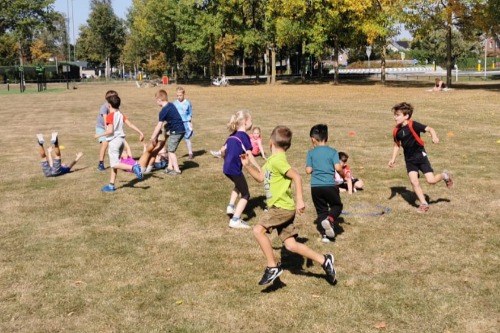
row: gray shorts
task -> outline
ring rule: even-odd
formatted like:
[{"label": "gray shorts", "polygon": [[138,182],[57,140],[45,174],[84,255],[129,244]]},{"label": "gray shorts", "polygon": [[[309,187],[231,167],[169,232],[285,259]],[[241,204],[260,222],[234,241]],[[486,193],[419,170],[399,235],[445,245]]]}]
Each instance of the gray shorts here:
[{"label": "gray shorts", "polygon": [[42,161],[41,163],[42,169],[44,176],[49,177],[54,177],[59,175],[62,173],[61,166],[61,159],[54,159],[53,161],[53,165],[52,167],[50,166],[48,161]]},{"label": "gray shorts", "polygon": [[111,168],[112,167],[114,167],[120,164],[120,157],[123,151],[124,147],[124,138],[122,137],[117,137],[112,140],[108,142],[108,154]]},{"label": "gray shorts", "polygon": [[167,151],[173,153],[175,153],[177,149],[180,142],[184,136],[185,134],[183,131],[182,133],[170,134],[170,136],[168,138],[168,142]]}]

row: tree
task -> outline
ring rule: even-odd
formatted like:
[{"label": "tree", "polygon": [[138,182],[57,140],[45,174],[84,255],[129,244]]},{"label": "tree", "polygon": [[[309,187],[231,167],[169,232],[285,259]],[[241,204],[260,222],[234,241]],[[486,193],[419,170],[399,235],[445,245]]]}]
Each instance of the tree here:
[{"label": "tree", "polygon": [[18,53],[21,66],[27,54],[34,34],[45,26],[50,25],[55,16],[53,9],[54,0],[11,0],[9,1],[3,1],[0,5],[0,36],[8,33],[16,38],[18,45]]},{"label": "tree", "polygon": [[78,40],[79,50],[79,55],[87,59],[95,64],[105,64],[106,69],[105,73],[107,79],[110,74],[111,65],[116,63],[120,57],[121,50],[125,43],[125,29],[123,21],[115,15],[111,4],[111,0],[92,0],[90,4],[91,12],[87,24],[80,26],[80,36]]}]

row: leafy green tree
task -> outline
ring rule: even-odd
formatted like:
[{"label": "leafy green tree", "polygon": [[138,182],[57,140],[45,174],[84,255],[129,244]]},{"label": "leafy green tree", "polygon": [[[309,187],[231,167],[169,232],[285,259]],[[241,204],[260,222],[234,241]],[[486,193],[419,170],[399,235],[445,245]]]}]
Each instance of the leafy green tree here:
[{"label": "leafy green tree", "polygon": [[86,25],[80,26],[80,36],[77,42],[79,46],[78,51],[79,56],[86,59],[95,64],[105,64],[106,69],[105,74],[107,79],[109,77],[111,66],[117,63],[120,58],[121,51],[125,43],[125,29],[124,22],[115,15],[111,4],[111,0],[92,0],[90,4],[91,11]]},{"label": "leafy green tree", "polygon": [[7,33],[16,38],[18,45],[18,53],[21,65],[24,63],[24,59],[28,57],[30,46],[35,34],[46,26],[50,25],[55,16],[53,9],[54,0],[11,0],[0,2],[0,37]]}]

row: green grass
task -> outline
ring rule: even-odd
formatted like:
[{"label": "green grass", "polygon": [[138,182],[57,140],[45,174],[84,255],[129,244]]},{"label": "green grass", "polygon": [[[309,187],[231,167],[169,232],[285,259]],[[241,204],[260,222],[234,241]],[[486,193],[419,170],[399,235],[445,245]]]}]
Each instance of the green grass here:
[{"label": "green grass", "polygon": [[[390,87],[354,82],[337,86],[326,84],[212,87],[184,86],[194,109],[194,161],[187,160],[185,143],[181,143],[178,153],[183,175],[171,178],[158,171],[139,183],[132,174],[118,173],[116,193],[101,193],[99,189],[109,181],[109,172],[97,172],[98,145],[93,138],[96,114],[107,89],[117,89],[122,99],[122,110],[149,138],[157,119],[158,109],[153,98],[155,89],[137,89],[135,84],[103,85],[80,84],[67,91],[64,84],[51,86],[55,93],[0,95],[1,192],[0,213],[0,332],[377,332],[497,332],[500,318],[499,267],[500,248],[498,159],[500,146],[498,86],[464,85],[445,93],[430,93],[422,83],[394,83]],[[243,108],[251,111],[255,126],[260,126],[265,139],[278,123],[289,126],[295,132],[288,159],[303,177],[306,213],[296,219],[301,241],[319,252],[334,252],[339,283],[332,287],[325,281],[322,268],[284,250],[275,234],[271,236],[275,252],[286,268],[279,285],[261,288],[257,284],[266,263],[250,231],[228,229],[225,208],[233,185],[222,173],[222,161],[211,156],[207,151],[219,148],[228,134],[225,127],[232,113]],[[331,146],[348,152],[353,173],[365,181],[366,189],[351,196],[343,194],[344,210],[353,214],[343,216],[335,242],[323,245],[313,223],[316,214],[310,197],[309,178],[304,171],[306,151],[312,147],[308,135],[310,127],[321,122],[329,124]],[[431,203],[429,213],[422,215],[415,212],[416,201],[405,173],[403,156],[398,157],[396,169],[386,167],[392,152],[392,106],[404,100],[415,104],[414,119],[435,128],[442,142],[436,146],[424,137],[434,170],[448,169],[456,176],[456,187],[449,191],[443,184],[422,186]],[[64,162],[70,160],[78,150],[85,154],[72,173],[56,178],[44,178],[40,169],[35,133],[42,131],[48,139],[52,130],[59,130]],[[248,177],[252,197],[246,215],[253,226],[262,213],[263,187]],[[138,157],[142,149],[135,132],[127,131],[134,155]],[[391,208],[389,213],[374,217],[367,214],[380,210],[379,206]],[[171,98],[175,97],[175,85],[166,87]]]}]

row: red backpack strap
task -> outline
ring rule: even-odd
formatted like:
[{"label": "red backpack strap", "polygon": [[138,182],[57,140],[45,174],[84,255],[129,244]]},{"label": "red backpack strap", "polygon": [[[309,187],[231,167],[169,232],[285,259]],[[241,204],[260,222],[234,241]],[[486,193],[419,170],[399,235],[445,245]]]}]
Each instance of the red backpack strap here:
[{"label": "red backpack strap", "polygon": [[418,144],[420,144],[422,146],[426,145],[425,144],[423,140],[421,138],[415,131],[413,128],[413,122],[410,118],[410,120],[408,120],[408,126],[410,130],[410,131],[414,137]]},{"label": "red backpack strap", "polygon": [[[416,132],[413,128],[413,122],[410,118],[408,121],[408,127],[411,133],[419,145],[424,146],[425,144],[423,140],[421,138]],[[394,128],[393,133],[394,142],[399,146],[400,146],[400,142],[398,141],[396,136],[398,131],[401,127],[401,125],[399,125]]]}]

